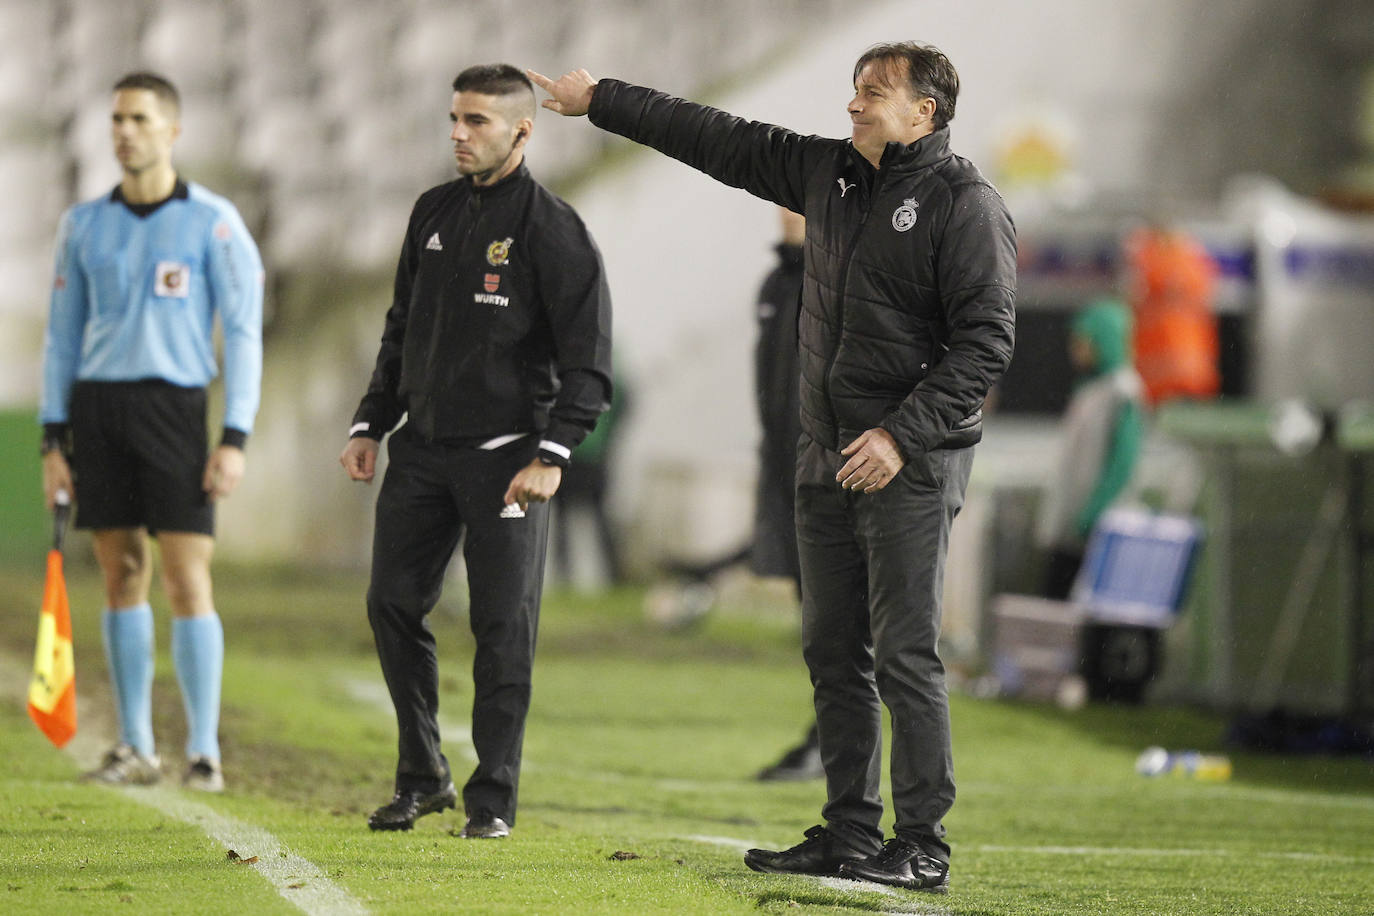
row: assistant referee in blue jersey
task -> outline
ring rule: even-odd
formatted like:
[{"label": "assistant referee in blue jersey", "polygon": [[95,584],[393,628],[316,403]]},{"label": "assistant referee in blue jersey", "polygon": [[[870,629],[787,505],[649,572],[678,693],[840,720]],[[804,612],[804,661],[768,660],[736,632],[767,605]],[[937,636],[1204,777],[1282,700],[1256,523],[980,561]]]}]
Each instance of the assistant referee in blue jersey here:
[{"label": "assistant referee in blue jersey", "polygon": [[[114,85],[111,130],[123,180],[108,194],[70,208],[62,218],[45,346],[41,404],[43,483],[50,508],[59,491],[75,492],[77,527],[90,529],[105,585],[104,640],[119,717],[120,739],[89,778],[114,784],[151,784],[162,776],[152,730],[151,693],[154,663],[154,622],[148,601],[152,571],[149,537],[158,540],[164,590],[172,610],[172,654],[189,724],[184,785],[209,792],[223,789],[218,730],[224,643],[221,622],[214,608],[210,575],[215,502],[233,492],[245,472],[244,445],[253,425],[260,397],[263,270],[257,248],[232,203],[178,176],[171,163],[172,146],[180,133],[180,100],[170,81],[152,73],[132,73]],[[223,339],[225,410],[221,443],[211,451],[207,443],[206,387],[218,372],[213,334],[218,320]]]}]

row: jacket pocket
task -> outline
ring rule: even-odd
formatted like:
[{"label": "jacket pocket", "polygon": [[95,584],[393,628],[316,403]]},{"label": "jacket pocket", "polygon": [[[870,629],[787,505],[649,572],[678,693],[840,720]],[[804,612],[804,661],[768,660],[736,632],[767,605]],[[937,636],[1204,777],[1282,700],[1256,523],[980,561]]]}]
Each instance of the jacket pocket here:
[{"label": "jacket pocket", "polygon": [[946,458],[948,454],[947,449],[937,449],[930,451],[919,451],[910,456],[897,479],[906,478],[906,482],[912,486],[937,490],[943,489],[946,477]]}]

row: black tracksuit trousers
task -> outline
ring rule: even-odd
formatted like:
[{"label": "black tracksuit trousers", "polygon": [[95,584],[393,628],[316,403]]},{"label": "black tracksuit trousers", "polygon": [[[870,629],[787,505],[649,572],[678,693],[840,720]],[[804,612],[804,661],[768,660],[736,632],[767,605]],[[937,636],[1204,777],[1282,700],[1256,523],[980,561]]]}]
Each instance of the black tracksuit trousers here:
[{"label": "black tracksuit trousers", "polygon": [[536,456],[537,436],[528,436],[493,451],[424,442],[404,427],[389,440],[389,464],[377,503],[372,569],[367,605],[381,666],[397,714],[399,759],[396,774],[396,789],[438,790],[451,779],[448,762],[441,751],[438,721],[438,676],[434,637],[425,619],[440,597],[445,571],[461,537],[470,591],[470,624],[476,643],[471,734],[479,762],[461,793],[468,815],[484,809],[514,825],[525,721],[528,709],[548,531],[548,504],[530,504],[524,518],[502,518],[503,496],[513,476]]},{"label": "black tracksuit trousers", "polygon": [[947,861],[949,852],[942,820],[955,801],[948,702],[943,665],[937,653],[945,561],[952,521],[961,507],[972,464],[973,448],[942,449],[912,457],[893,481],[882,490],[867,494],[841,489],[834,476],[847,459],[803,436],[799,446],[797,473],[797,515],[803,602],[802,649],[811,675],[828,795],[823,811],[827,828],[858,850],[873,854],[882,845],[880,785],[882,744],[881,711],[885,704],[892,719],[891,777],[896,835]]}]

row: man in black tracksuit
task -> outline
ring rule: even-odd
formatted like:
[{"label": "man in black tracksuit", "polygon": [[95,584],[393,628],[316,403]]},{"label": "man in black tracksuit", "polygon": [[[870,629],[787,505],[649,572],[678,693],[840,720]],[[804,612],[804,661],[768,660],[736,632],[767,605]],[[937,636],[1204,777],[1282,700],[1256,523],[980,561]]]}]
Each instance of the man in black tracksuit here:
[{"label": "man in black tracksuit", "polygon": [[800,434],[798,398],[797,328],[803,272],[804,219],[785,208],[780,214],[783,230],[782,239],[776,246],[778,262],[763,282],[757,297],[758,336],[755,351],[755,392],[762,434],[759,451],[759,470],[753,543],[750,552],[751,568],[759,575],[799,579],[799,567],[795,535],[793,484],[796,461],[796,444]]},{"label": "man in black tracksuit", "polygon": [[520,71],[505,64],[466,69],[454,82],[452,139],[461,178],[423,193],[412,211],[374,373],[353,421],[341,462],[353,480],[372,480],[380,441],[406,414],[407,422],[390,438],[388,470],[378,499],[368,610],[384,675],[397,714],[399,755],[394,798],[370,816],[373,830],[409,829],[418,816],[455,806],[457,795],[439,739],[436,643],[424,619],[438,601],[444,572],[461,537],[468,572],[471,627],[476,640],[472,737],[479,763],[463,789],[467,837],[504,837],[513,826],[547,540],[548,506],[573,449],[589,432],[611,399],[610,300],[600,255],[577,213],[534,180],[522,161],[535,110],[532,86]]},{"label": "man in black tracksuit", "polygon": [[[798,454],[796,504],[803,591],[803,647],[813,684],[827,788],[824,825],[809,829],[805,842],[784,851],[750,850],[744,860],[754,870],[838,875],[936,891],[947,888],[949,851],[942,822],[954,799],[947,693],[937,646],[948,530],[963,501],[986,393],[1010,361],[1014,337],[1015,239],[1011,220],[998,194],[971,163],[950,153],[947,123],[953,115],[959,77],[937,49],[910,42],[872,47],[855,63],[850,141],[808,137],[613,80],[596,81],[583,69],[554,80],[526,71],[551,96],[543,106],[566,115],[588,114],[595,125],[645,143],[718,179],[800,213],[806,217],[805,267],[800,328],[802,438]],[[880,848],[881,705],[892,718],[891,774],[896,836]]]}]

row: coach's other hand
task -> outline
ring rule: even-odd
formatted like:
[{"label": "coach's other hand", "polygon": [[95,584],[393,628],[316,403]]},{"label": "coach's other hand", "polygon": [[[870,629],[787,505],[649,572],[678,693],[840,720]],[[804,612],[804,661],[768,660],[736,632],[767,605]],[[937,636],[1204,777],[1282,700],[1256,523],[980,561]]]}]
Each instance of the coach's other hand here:
[{"label": "coach's other hand", "polygon": [[585,68],[571,71],[555,81],[531,69],[526,69],[526,74],[531,81],[547,92],[552,97],[541,102],[542,107],[565,116],[581,116],[587,114],[597,82]]},{"label": "coach's other hand", "polygon": [[512,480],[503,498],[504,505],[518,504],[522,511],[527,510],[530,502],[548,502],[561,484],[562,469],[555,465],[546,465],[537,458],[519,471]]},{"label": "coach's other hand", "polygon": [[376,440],[363,435],[349,439],[340,457],[340,462],[351,480],[371,483],[375,475],[377,455],[380,443]]},{"label": "coach's other hand", "polygon": [[243,450],[233,445],[220,445],[212,453],[208,461],[203,475],[202,488],[212,502],[228,497],[236,488],[244,476],[246,464],[246,458]]},{"label": "coach's other hand", "polygon": [[841,454],[850,458],[835,476],[842,488],[869,493],[883,489],[895,478],[905,464],[902,454],[893,437],[884,429],[878,427],[866,431],[842,450]]}]

